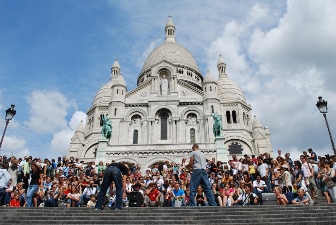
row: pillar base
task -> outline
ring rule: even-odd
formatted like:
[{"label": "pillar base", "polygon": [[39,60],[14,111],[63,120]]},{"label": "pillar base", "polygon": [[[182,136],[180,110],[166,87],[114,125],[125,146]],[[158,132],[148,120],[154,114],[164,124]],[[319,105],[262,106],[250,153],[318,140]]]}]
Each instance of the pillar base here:
[{"label": "pillar base", "polygon": [[215,138],[217,153],[217,161],[221,161],[224,165],[227,164],[228,164],[228,160],[227,151],[224,144],[225,142],[225,138],[221,136],[219,136],[215,137]]}]

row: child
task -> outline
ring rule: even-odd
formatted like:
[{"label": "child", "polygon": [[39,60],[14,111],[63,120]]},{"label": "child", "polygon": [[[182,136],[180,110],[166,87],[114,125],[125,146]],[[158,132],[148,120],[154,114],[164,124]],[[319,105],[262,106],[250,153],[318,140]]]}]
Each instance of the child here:
[{"label": "child", "polygon": [[96,204],[96,199],[95,195],[90,195],[90,199],[87,204],[87,207],[92,208],[94,208]]},{"label": "child", "polygon": [[10,202],[9,206],[12,207],[20,207],[20,205],[19,194],[15,193],[14,196],[14,197]]}]

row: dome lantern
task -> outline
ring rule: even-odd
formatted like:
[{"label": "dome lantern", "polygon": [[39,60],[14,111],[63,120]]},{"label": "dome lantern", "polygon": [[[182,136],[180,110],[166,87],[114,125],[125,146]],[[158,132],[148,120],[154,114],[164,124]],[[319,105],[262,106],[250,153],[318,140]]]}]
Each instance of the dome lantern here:
[{"label": "dome lantern", "polygon": [[167,43],[170,42],[170,43],[174,43],[176,42],[175,39],[175,32],[176,30],[174,24],[172,20],[172,16],[169,16],[169,18],[165,28],[166,37],[165,39]]}]

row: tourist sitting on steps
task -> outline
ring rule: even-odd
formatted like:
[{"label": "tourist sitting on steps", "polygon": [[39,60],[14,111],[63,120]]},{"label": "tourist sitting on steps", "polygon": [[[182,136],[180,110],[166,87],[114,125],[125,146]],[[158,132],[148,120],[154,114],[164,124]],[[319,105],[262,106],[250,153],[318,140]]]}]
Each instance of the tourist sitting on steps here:
[{"label": "tourist sitting on steps", "polygon": [[148,188],[145,192],[144,200],[144,204],[149,207],[161,206],[161,203],[160,198],[162,194],[157,188],[156,185],[156,183],[152,182],[154,183],[149,184],[149,190]]},{"label": "tourist sitting on steps", "polygon": [[258,205],[259,203],[259,199],[257,195],[251,192],[251,185],[245,184],[244,186],[245,192],[239,195],[238,199],[234,201],[234,205],[243,205],[241,206]]}]

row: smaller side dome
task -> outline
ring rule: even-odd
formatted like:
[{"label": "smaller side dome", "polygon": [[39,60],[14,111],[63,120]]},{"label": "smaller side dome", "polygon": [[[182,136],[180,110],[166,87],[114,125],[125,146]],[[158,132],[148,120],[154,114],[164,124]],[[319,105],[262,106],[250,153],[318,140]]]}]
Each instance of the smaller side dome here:
[{"label": "smaller side dome", "polygon": [[121,72],[120,75],[116,77],[113,77],[112,80],[113,84],[112,87],[117,86],[125,86],[126,88],[126,83],[122,75],[121,76]]},{"label": "smaller side dome", "polygon": [[76,129],[76,132],[79,132],[84,133],[85,131],[83,123],[83,121],[82,119]]},{"label": "smaller side dome", "polygon": [[102,87],[96,94],[93,101],[92,105],[107,105],[109,104],[112,93],[112,89],[111,88],[113,83],[112,82],[111,80],[104,85]]},{"label": "smaller side dome", "polygon": [[209,71],[211,70],[207,70],[207,73],[205,77],[204,78],[203,83],[216,82],[211,72]]},{"label": "smaller side dome", "polygon": [[262,128],[261,124],[257,117],[256,116],[255,114],[252,126],[252,129],[261,128]]}]

